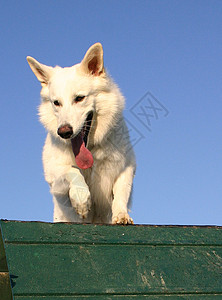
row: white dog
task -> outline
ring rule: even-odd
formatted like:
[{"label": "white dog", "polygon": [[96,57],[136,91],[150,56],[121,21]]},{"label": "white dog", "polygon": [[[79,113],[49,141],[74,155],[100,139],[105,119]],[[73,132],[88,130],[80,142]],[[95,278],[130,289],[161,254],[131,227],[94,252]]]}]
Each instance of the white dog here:
[{"label": "white dog", "polygon": [[103,48],[99,42],[90,47],[81,63],[68,68],[52,67],[41,64],[31,57],[27,57],[28,63],[42,86],[41,95],[42,100],[39,109],[40,120],[48,131],[43,153],[43,162],[45,177],[51,188],[54,204],[54,222],[80,222],[126,224],[132,224],[133,220],[129,217],[128,208],[131,197],[132,184],[136,165],[133,151],[129,144],[129,134],[122,113],[124,106],[124,98],[117,86],[108,75],[104,68],[103,61]]}]

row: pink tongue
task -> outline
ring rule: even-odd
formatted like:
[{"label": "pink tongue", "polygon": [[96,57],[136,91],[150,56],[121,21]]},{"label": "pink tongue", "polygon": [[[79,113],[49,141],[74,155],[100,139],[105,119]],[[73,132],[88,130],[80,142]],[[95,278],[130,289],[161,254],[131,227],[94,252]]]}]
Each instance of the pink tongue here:
[{"label": "pink tongue", "polygon": [[75,156],[75,160],[78,167],[82,169],[86,169],[92,167],[93,163],[93,157],[90,151],[85,147],[85,142],[84,144],[83,138],[81,134],[80,134],[75,137],[76,138],[71,139],[72,149]]}]

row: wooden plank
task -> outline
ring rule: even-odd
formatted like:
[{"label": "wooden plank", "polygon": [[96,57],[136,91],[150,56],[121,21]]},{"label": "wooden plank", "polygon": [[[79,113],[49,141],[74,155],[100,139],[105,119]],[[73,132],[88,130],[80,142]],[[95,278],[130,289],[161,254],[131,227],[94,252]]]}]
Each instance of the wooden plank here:
[{"label": "wooden plank", "polygon": [[11,274],[15,275],[13,292],[14,296],[25,295],[55,295],[59,296],[72,295],[97,295],[106,294],[111,296],[115,294],[137,295],[168,294],[206,293],[213,294],[219,294],[222,298],[222,247],[216,246],[175,246],[121,245],[79,245],[45,244],[44,247],[40,244],[6,244],[6,250],[8,258],[8,262]]},{"label": "wooden plank", "polygon": [[217,295],[205,294],[197,295],[193,294],[185,295],[175,294],[177,295],[131,295],[133,296],[125,295],[97,295],[95,296],[91,295],[63,296],[48,296],[50,295],[44,296],[16,296],[15,295],[14,300],[65,300],[74,300],[78,299],[83,300],[134,300],[139,299],[160,300],[222,300],[221,295]]},{"label": "wooden plank", "polygon": [[[222,227],[170,226],[120,226],[59,223],[53,224],[37,222],[15,222],[1,221],[10,273],[12,277],[14,300],[33,300],[110,299],[167,299],[173,300],[178,299],[222,299]],[[0,240],[0,249],[4,246]]]},{"label": "wooden plank", "polygon": [[24,222],[0,221],[5,234],[5,241],[8,243],[14,243],[18,242],[25,243],[55,243],[96,244],[118,244],[163,245],[173,245],[177,244],[188,245],[222,245],[222,227],[218,227],[210,226],[206,227],[202,226],[147,226],[141,225],[127,226],[97,225],[87,224],[55,223],[54,224],[37,222]]}]

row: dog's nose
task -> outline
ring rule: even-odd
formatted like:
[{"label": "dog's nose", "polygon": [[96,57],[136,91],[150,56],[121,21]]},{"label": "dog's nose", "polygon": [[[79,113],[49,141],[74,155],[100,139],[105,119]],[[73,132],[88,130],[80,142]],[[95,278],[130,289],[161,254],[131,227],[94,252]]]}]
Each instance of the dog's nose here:
[{"label": "dog's nose", "polygon": [[73,129],[72,128],[69,124],[66,124],[64,125],[60,127],[59,127],[57,132],[59,136],[65,139],[67,139],[71,137],[73,133]]}]

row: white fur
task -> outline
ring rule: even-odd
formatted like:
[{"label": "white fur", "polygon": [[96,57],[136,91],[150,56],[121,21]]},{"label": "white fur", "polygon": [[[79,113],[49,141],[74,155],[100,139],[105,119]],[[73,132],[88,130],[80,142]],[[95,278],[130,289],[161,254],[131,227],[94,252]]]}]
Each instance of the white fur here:
[{"label": "white fur", "polygon": [[[42,100],[39,110],[40,120],[48,132],[43,152],[43,162],[45,177],[51,188],[54,202],[54,222],[83,222],[129,224],[133,222],[128,213],[128,207],[131,197],[132,184],[135,171],[135,160],[133,150],[129,150],[129,136],[122,113],[124,106],[124,98],[117,86],[108,75],[103,66],[103,50],[101,44],[97,43],[89,49],[81,63],[68,68],[50,67],[41,64],[31,57],[27,57],[29,65],[42,85],[41,96]],[[94,161],[92,168],[80,170],[90,191],[90,196],[87,203],[82,203],[82,209],[76,211],[75,199],[69,199],[69,192],[73,183],[67,179],[67,174],[73,171],[73,166],[76,166],[75,159],[71,146],[70,139],[63,139],[57,133],[58,127],[68,123],[73,127],[73,135],[78,134],[84,124],[87,114],[93,110],[93,120],[89,135],[87,148],[91,151]],[[79,95],[85,95],[85,100],[76,103],[72,100]],[[56,106],[52,103],[57,99],[62,106]],[[119,136],[120,131],[124,134]]]}]

